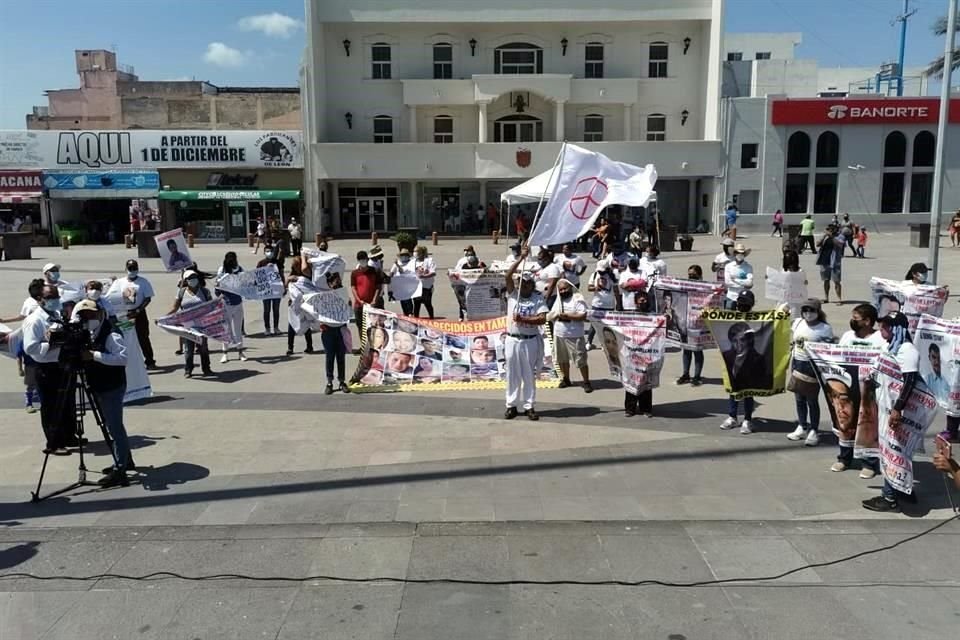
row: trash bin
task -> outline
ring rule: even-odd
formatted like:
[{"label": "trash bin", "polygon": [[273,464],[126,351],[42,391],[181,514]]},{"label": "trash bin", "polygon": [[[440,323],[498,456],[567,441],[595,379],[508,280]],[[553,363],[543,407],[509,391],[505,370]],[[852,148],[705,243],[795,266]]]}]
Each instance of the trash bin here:
[{"label": "trash bin", "polygon": [[930,235],[931,225],[928,223],[918,223],[916,224],[909,224],[910,232],[910,247],[929,248],[930,244]]},{"label": "trash bin", "polygon": [[659,243],[660,250],[666,252],[671,252],[675,250],[676,239],[678,234],[678,225],[665,225],[660,228]]},{"label": "trash bin", "polygon": [[680,247],[681,251],[693,251],[694,238],[689,235],[683,235],[679,237]]},{"label": "trash bin", "polygon": [[137,248],[138,258],[161,258],[154,238],[161,231],[151,230],[142,230],[134,232]]}]

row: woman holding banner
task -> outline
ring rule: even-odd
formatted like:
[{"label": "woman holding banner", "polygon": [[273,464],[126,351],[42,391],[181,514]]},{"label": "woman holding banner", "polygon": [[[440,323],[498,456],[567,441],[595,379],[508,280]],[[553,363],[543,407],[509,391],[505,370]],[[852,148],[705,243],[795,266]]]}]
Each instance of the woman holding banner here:
[{"label": "woman holding banner", "polygon": [[418,288],[411,284],[418,281],[418,275],[415,269],[415,264],[411,258],[410,251],[405,248],[400,250],[396,261],[389,272],[390,292],[400,303],[403,315],[414,316],[414,295]]},{"label": "woman holding banner", "polygon": [[804,347],[805,342],[835,342],[833,329],[827,322],[819,300],[811,299],[801,305],[801,317],[792,322],[792,362],[787,389],[794,392],[798,422],[796,429],[786,436],[790,441],[804,440],[805,446],[813,447],[819,444],[818,428],[820,417],[819,395],[820,387],[813,365]]},{"label": "woman holding banner", "polygon": [[434,308],[432,302],[432,297],[434,288],[436,272],[436,266],[432,257],[428,256],[427,246],[419,245],[415,250],[415,255],[414,268],[421,285],[421,295],[413,299],[413,316],[419,317],[421,305],[425,308],[430,319],[434,319]]},{"label": "woman holding banner", "polygon": [[[272,298],[263,299],[263,309],[264,335],[266,336],[279,334],[279,319],[280,297]],[[257,263],[256,267],[261,268],[273,264],[277,266],[279,272],[283,274],[283,263],[282,256],[279,255],[279,248],[272,245],[265,245],[264,250],[264,258]],[[273,325],[271,330],[271,314],[273,321]]]},{"label": "woman holding banner", "polygon": [[[183,274],[183,287],[179,291],[173,307],[168,315],[176,313],[210,301],[212,297],[199,273],[191,269],[186,269]],[[210,376],[214,375],[210,367],[210,361],[207,338],[203,337],[198,344],[188,338],[183,340],[185,367],[184,377],[192,379],[194,366],[194,352],[199,351],[203,376]]]},{"label": "woman holding banner", "polygon": [[306,346],[304,353],[313,354],[313,347],[312,330],[308,327],[304,329],[301,325],[302,321],[301,305],[305,294],[318,292],[318,288],[313,284],[312,279],[304,275],[302,267],[303,259],[299,254],[291,262],[291,271],[287,280],[288,304],[288,325],[287,336],[288,348],[286,352],[286,356],[292,356],[294,352],[294,338],[299,332],[304,335]]},{"label": "woman holding banner", "polygon": [[[225,299],[224,311],[233,341],[229,344],[224,342],[222,348],[221,364],[228,362],[228,351],[230,347],[237,347],[240,362],[248,361],[244,353],[243,330],[244,319],[243,310],[243,299],[240,295],[215,289],[215,294]],[[225,254],[222,266],[218,269],[217,282],[227,274],[239,274],[244,270],[238,264],[238,260],[235,252],[231,251]]]}]

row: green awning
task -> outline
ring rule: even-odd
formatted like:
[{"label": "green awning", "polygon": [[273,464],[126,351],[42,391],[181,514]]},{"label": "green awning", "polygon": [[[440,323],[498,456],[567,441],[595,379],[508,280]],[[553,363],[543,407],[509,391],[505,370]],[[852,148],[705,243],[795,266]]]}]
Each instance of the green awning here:
[{"label": "green awning", "polygon": [[301,194],[300,190],[178,190],[174,191],[160,191],[158,196],[160,200],[194,201],[199,200],[223,200],[234,201],[241,200],[245,201],[256,200],[298,200]]}]

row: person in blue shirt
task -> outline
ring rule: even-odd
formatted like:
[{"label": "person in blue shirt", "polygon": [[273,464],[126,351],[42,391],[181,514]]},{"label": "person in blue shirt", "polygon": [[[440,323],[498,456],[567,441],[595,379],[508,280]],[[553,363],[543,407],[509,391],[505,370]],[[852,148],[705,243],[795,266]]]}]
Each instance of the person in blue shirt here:
[{"label": "person in blue shirt", "polygon": [[725,211],[725,229],[723,233],[724,236],[728,236],[736,241],[737,235],[737,229],[736,225],[738,214],[738,210],[735,204],[729,203]]}]

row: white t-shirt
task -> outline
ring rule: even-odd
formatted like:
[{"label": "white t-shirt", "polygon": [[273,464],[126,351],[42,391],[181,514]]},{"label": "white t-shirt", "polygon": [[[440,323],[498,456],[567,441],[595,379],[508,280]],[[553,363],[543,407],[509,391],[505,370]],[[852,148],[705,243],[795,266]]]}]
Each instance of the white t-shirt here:
[{"label": "white t-shirt", "polygon": [[901,344],[895,357],[900,367],[902,374],[911,373],[919,371],[919,367],[920,357],[919,352],[913,344],[909,342],[905,342]]},{"label": "white t-shirt", "polygon": [[735,261],[731,261],[725,266],[724,273],[724,282],[727,289],[727,298],[733,301],[737,300],[741,291],[752,289],[753,283],[753,269],[751,265],[745,261],[739,264]]},{"label": "white t-shirt", "polygon": [[145,277],[139,276],[133,281],[126,277],[119,278],[112,283],[106,295],[114,307],[126,312],[140,307],[146,299],[154,297],[155,293],[151,284]]},{"label": "white t-shirt", "polygon": [[204,288],[198,288],[196,293],[191,292],[188,287],[182,290],[180,309],[183,310],[202,304],[211,300],[212,298],[210,292]]},{"label": "white t-shirt", "polygon": [[33,298],[27,297],[24,301],[19,314],[25,318],[31,314],[35,310],[39,307],[39,303]]},{"label": "white t-shirt", "polygon": [[658,277],[662,277],[667,275],[667,266],[664,260],[658,258],[653,260],[648,260],[645,256],[640,259],[639,264],[640,271],[643,272],[650,286],[652,286],[654,280]]},{"label": "white t-shirt", "polygon": [[831,326],[825,322],[819,322],[813,326],[809,325],[806,321],[801,318],[793,321],[792,330],[792,340],[794,344],[793,356],[795,360],[802,361],[809,361],[810,359],[804,348],[806,342],[822,342],[832,343],[834,340],[834,333]]},{"label": "white t-shirt", "polygon": [[716,273],[716,280],[719,282],[724,282],[725,266],[729,263],[734,261],[732,257],[723,252],[722,252],[713,259],[713,264],[721,266]]},{"label": "white t-shirt", "polygon": [[548,309],[542,295],[538,292],[533,292],[529,297],[524,298],[515,293],[508,296],[507,301],[507,332],[512,334],[527,335],[537,335],[540,331],[540,326],[522,324],[518,325],[514,321],[514,316],[531,317],[547,313]]},{"label": "white t-shirt", "polygon": [[417,272],[422,284],[422,288],[426,289],[433,288],[435,281],[436,266],[432,257],[427,256],[424,260],[414,259],[414,268]]},{"label": "white t-shirt", "polygon": [[461,270],[467,268],[467,264],[470,259],[466,256],[460,258],[457,262],[455,266],[455,270]]},{"label": "white t-shirt", "polygon": [[[584,321],[567,321],[557,320],[554,324],[554,333],[556,337],[569,338],[579,338],[584,336]],[[581,298],[568,304],[562,304],[561,308],[563,313],[576,314],[585,314],[587,310],[586,302]]]},{"label": "white t-shirt", "polygon": [[563,270],[556,264],[551,263],[544,267],[539,268],[536,272],[536,283],[537,291],[541,294],[545,296],[550,280],[557,279],[563,277]]},{"label": "white t-shirt", "polygon": [[841,337],[839,341],[839,346],[855,346],[879,348],[885,351],[889,348],[886,341],[878,330],[865,338],[858,338],[853,330],[847,330]]},{"label": "white t-shirt", "polygon": [[301,228],[299,224],[292,223],[288,225],[288,230],[292,239],[301,239]]},{"label": "white t-shirt", "polygon": [[591,300],[591,307],[595,309],[600,309],[611,310],[615,309],[615,288],[617,284],[616,276],[605,272],[595,271],[591,277],[589,284],[593,287],[593,296]]},{"label": "white t-shirt", "polygon": [[256,230],[256,235],[262,237],[264,234],[266,227],[265,223],[260,222],[262,223],[258,223]]},{"label": "white t-shirt", "polygon": [[586,269],[586,264],[582,258],[575,254],[568,257],[560,253],[555,259],[555,263],[563,270],[563,277],[579,288],[580,282],[580,274]]},{"label": "white t-shirt", "polygon": [[620,274],[618,285],[621,291],[622,308],[625,310],[636,310],[635,296],[637,289],[628,291],[623,288],[632,281],[638,281],[642,280],[646,281],[647,279],[641,271],[631,272],[629,269]]}]

